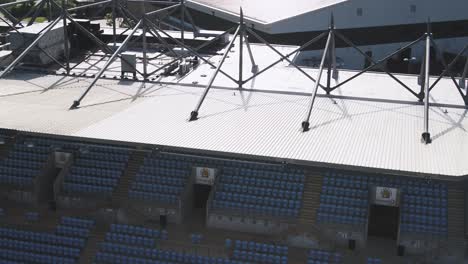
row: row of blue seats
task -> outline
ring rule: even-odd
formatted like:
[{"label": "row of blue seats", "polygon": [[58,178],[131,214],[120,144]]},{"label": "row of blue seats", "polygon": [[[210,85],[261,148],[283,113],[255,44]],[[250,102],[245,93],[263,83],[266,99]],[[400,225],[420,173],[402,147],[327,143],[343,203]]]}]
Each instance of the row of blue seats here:
[{"label": "row of blue seats", "polygon": [[148,228],[130,225],[120,224],[111,224],[110,228],[110,232],[127,234],[131,235],[144,236],[155,238],[159,238],[161,234],[159,230],[155,229]]},{"label": "row of blue seats", "polygon": [[311,249],[308,254],[308,264],[311,263],[315,263],[310,261],[322,261],[336,263],[341,263],[342,259],[342,255],[341,254],[337,252],[333,252],[325,250],[315,249]]},{"label": "row of blue seats", "polygon": [[221,191],[217,191],[215,195],[215,199],[221,201],[226,201],[241,202],[247,204],[252,204],[272,206],[282,208],[299,209],[301,205],[301,201],[296,199],[292,200],[276,198],[267,197],[254,195],[250,195],[235,193]]},{"label": "row of blue seats", "polygon": [[181,253],[173,252],[168,252],[166,257],[166,251],[162,251],[164,255],[161,256],[162,259],[149,259],[145,258],[141,255],[125,255],[117,253],[113,253],[99,252],[96,254],[95,261],[98,263],[122,263],[145,264],[178,264],[182,263],[193,264],[243,264],[243,262],[228,259],[224,258],[214,258],[194,255],[190,255]]},{"label": "row of blue seats", "polygon": [[112,187],[104,186],[100,186],[84,184],[80,184],[74,183],[64,182],[63,185],[63,190],[68,193],[72,194],[73,193],[94,193],[99,194],[102,196],[109,196],[113,193],[113,189]]},{"label": "row of blue seats", "polygon": [[388,177],[376,176],[358,175],[350,173],[331,171],[324,171],[325,178],[332,179],[347,179],[364,182],[369,182],[373,185],[382,186],[387,186],[391,187],[390,185],[402,187],[402,188],[415,187],[436,188],[443,189],[447,188],[446,183],[434,181],[428,182],[424,180],[403,178],[401,177]]},{"label": "row of blue seats", "polygon": [[28,160],[14,159],[7,157],[7,158],[0,161],[0,165],[2,165],[8,167],[30,168],[34,168],[36,169],[41,167],[44,163],[45,162],[43,162]]},{"label": "row of blue seats", "polygon": [[213,208],[218,209],[228,209],[246,211],[249,213],[256,213],[275,216],[293,217],[297,217],[299,213],[299,209],[292,209],[280,208],[271,206],[267,206],[248,204],[238,202],[234,202],[222,201],[213,200]]},{"label": "row of blue seats", "polygon": [[409,186],[407,187],[403,187],[405,195],[406,194],[408,194],[418,196],[441,197],[446,199],[448,192],[447,188],[442,188],[436,187],[432,188],[428,187]]},{"label": "row of blue seats", "polygon": [[302,183],[293,182],[278,180],[270,180],[258,178],[250,178],[247,176],[238,176],[222,174],[224,175],[221,178],[221,182],[226,183],[233,183],[237,184],[254,186],[261,187],[271,188],[275,188],[292,191],[298,191],[302,192],[304,187]]},{"label": "row of blue seats", "polygon": [[25,177],[28,176],[33,177],[37,175],[38,174],[38,170],[36,169],[27,168],[9,167],[5,166],[0,164],[0,175],[11,176],[21,176]]},{"label": "row of blue seats", "polygon": [[174,160],[166,159],[162,159],[146,158],[144,162],[144,165],[147,166],[152,166],[170,168],[184,168],[186,169],[191,167],[191,164],[188,162]]},{"label": "row of blue seats", "polygon": [[39,153],[29,152],[17,151],[13,151],[9,153],[8,157],[12,159],[19,159],[26,160],[39,161],[41,162],[46,160],[47,159],[49,154],[47,153]]},{"label": "row of blue seats", "polygon": [[339,196],[349,197],[356,198],[368,199],[368,190],[354,189],[339,187],[322,186],[322,194],[328,195]]},{"label": "row of blue seats", "polygon": [[412,204],[428,206],[439,207],[447,207],[447,198],[441,198],[423,197],[411,195],[403,195],[403,202],[407,204]]},{"label": "row of blue seats", "polygon": [[85,153],[80,153],[78,157],[79,159],[96,160],[104,161],[108,162],[117,163],[125,163],[128,161],[129,155],[127,154],[116,154],[97,152],[89,152]]},{"label": "row of blue seats", "polygon": [[80,238],[76,238],[60,236],[54,234],[26,231],[0,227],[0,237],[10,238],[18,240],[32,241],[47,244],[69,246],[74,247],[78,247],[83,248],[85,241]]},{"label": "row of blue seats", "polygon": [[74,258],[78,258],[80,254],[80,250],[77,248],[61,246],[45,244],[37,243],[39,242],[21,241],[13,239],[4,238],[0,238],[0,248],[22,251],[27,252],[33,252],[42,253],[60,256],[65,256]]},{"label": "row of blue seats", "polygon": [[200,244],[202,240],[203,236],[202,234],[192,234],[190,235],[191,241],[194,244]]},{"label": "row of blue seats", "polygon": [[342,206],[331,204],[320,204],[319,210],[318,211],[320,212],[332,214],[345,215],[361,217],[366,217],[367,215],[367,208],[359,208],[346,206]]},{"label": "row of blue seats", "polygon": [[324,178],[323,181],[323,186],[340,187],[358,189],[368,189],[371,184],[369,182],[365,181],[355,180],[349,179],[343,178],[345,179],[339,178]]},{"label": "row of blue seats", "polygon": [[445,207],[440,207],[426,206],[410,204],[402,206],[402,209],[403,213],[408,213],[424,215],[441,216],[446,216],[449,210]]},{"label": "row of blue seats", "polygon": [[89,143],[85,143],[76,141],[57,139],[48,138],[32,137],[28,137],[25,142],[31,142],[38,146],[48,147],[57,146],[62,146],[73,147],[77,149],[81,148],[85,148],[91,151],[96,152],[110,153],[117,154],[123,154],[127,153],[131,150],[123,146],[115,145],[108,145]]},{"label": "row of blue seats", "polygon": [[167,168],[151,166],[142,166],[139,172],[141,174],[151,175],[164,176],[172,177],[185,178],[189,176],[191,172],[191,171],[187,169],[171,168]]},{"label": "row of blue seats", "polygon": [[131,199],[142,200],[150,200],[159,201],[167,203],[177,203],[178,201],[178,195],[168,194],[153,193],[138,191],[134,190],[130,190],[129,192],[129,196]]},{"label": "row of blue seats", "polygon": [[83,219],[81,218],[64,216],[64,217],[61,218],[61,222],[60,223],[64,225],[71,226],[79,227],[84,228],[91,228],[95,225],[95,221],[90,219]]},{"label": "row of blue seats", "polygon": [[269,179],[284,180],[295,182],[304,182],[305,178],[304,173],[294,173],[282,171],[255,170],[255,169],[234,168],[232,167],[223,167],[223,173],[226,174],[252,177]]},{"label": "row of blue seats", "polygon": [[441,217],[441,216],[436,217],[428,216],[413,214],[402,214],[402,222],[407,223],[424,224],[428,225],[441,226],[447,226],[448,222],[447,223],[447,219],[445,216]]},{"label": "row of blue seats", "polygon": [[38,221],[39,219],[39,213],[37,212],[26,212],[25,215],[25,219],[28,221]]},{"label": "row of blue seats", "polygon": [[400,229],[402,232],[415,233],[425,233],[433,235],[442,236],[446,236],[448,231],[448,228],[443,226],[434,226],[423,224],[418,224],[402,223]]},{"label": "row of blue seats", "polygon": [[155,245],[155,241],[153,238],[149,238],[144,236],[129,235],[127,234],[113,233],[111,232],[106,234],[105,240],[108,242],[113,242],[132,245],[148,247],[154,247]]},{"label": "row of blue seats", "polygon": [[267,188],[251,186],[236,184],[221,183],[217,185],[220,190],[224,190],[230,192],[234,192],[253,195],[254,194],[261,196],[265,196],[277,198],[294,199],[302,199],[302,192],[291,191],[274,188]]},{"label": "row of blue seats", "polygon": [[10,176],[0,175],[0,182],[8,184],[18,185],[24,187],[32,185],[34,180],[30,177],[12,176]]},{"label": "row of blue seats", "polygon": [[178,195],[182,192],[184,188],[180,186],[176,186],[178,187],[168,185],[153,183],[138,182],[134,182],[132,185],[132,190],[148,192],[155,192],[165,194],[169,194]]},{"label": "row of blue seats", "polygon": [[268,254],[249,251],[245,251],[236,249],[233,251],[232,258],[235,259],[252,263],[269,264],[287,264],[288,262],[288,258],[287,256],[283,256]]},{"label": "row of blue seats", "polygon": [[34,144],[24,143],[25,144],[20,143],[16,143],[13,148],[13,151],[17,151],[33,153],[38,153],[47,154],[50,152],[50,148],[41,146],[38,146]]},{"label": "row of blue seats", "polygon": [[21,250],[12,250],[0,248],[0,259],[4,259],[23,262],[29,263],[48,264],[74,264],[75,260],[71,258],[52,255],[36,253],[25,252]]},{"label": "row of blue seats", "polygon": [[319,212],[317,214],[317,221],[320,223],[336,223],[340,224],[359,225],[364,225],[366,222],[366,218],[354,216],[340,215],[333,214],[329,213]]},{"label": "row of blue seats", "polygon": [[90,230],[87,228],[82,228],[78,227],[68,226],[59,225],[58,227],[57,225],[56,231],[55,231],[57,235],[68,236],[77,237],[88,238],[90,233]]},{"label": "row of blue seats", "polygon": [[73,174],[69,174],[65,179],[65,182],[77,183],[79,184],[96,185],[103,186],[114,187],[118,184],[118,179],[95,177],[77,175],[72,173]]},{"label": "row of blue seats", "polygon": [[368,257],[367,260],[367,264],[381,264],[382,262],[383,261],[379,258]]},{"label": "row of blue seats", "polygon": [[367,199],[359,198],[353,198],[349,197],[332,195],[322,194],[320,197],[320,202],[324,204],[328,204],[341,205],[356,207],[367,207],[368,205],[368,201]]},{"label": "row of blue seats", "polygon": [[97,176],[111,178],[119,178],[122,173],[122,170],[118,168],[100,168],[86,167],[82,167],[78,165],[73,165],[70,171],[72,172],[72,173],[89,176]]},{"label": "row of blue seats", "polygon": [[251,241],[239,240],[235,240],[234,243],[234,248],[237,249],[245,251],[252,251],[256,252],[272,254],[277,255],[288,255],[288,246],[283,245],[279,245],[269,244]]},{"label": "row of blue seats", "polygon": [[126,167],[126,163],[121,162],[105,161],[98,159],[79,158],[75,161],[74,165],[83,167],[98,168],[102,168],[113,169],[111,168],[122,170]]},{"label": "row of blue seats", "polygon": [[185,185],[186,179],[186,178],[173,177],[167,176],[154,175],[142,174],[138,173],[135,179],[135,181],[140,182],[155,183],[159,183],[167,185],[177,186],[181,186]]}]

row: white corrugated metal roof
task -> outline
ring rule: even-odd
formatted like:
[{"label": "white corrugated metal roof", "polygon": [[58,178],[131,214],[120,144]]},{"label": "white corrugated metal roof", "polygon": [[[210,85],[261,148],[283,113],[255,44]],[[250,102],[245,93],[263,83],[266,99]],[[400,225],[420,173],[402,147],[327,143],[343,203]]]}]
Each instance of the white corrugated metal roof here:
[{"label": "white corrugated metal roof", "polygon": [[217,11],[225,13],[232,16],[239,17],[240,9],[242,7],[244,14],[247,19],[265,24],[269,24],[306,13],[317,10],[343,2],[349,1],[347,0],[293,0],[287,2],[283,0],[240,0],[236,1],[230,0],[188,0],[187,5],[195,9],[200,9]]},{"label": "white corrugated metal roof", "polygon": [[[174,85],[146,84],[112,80],[100,80],[87,96],[78,110],[69,111],[68,106],[86,89],[90,79],[25,74],[15,73],[0,82],[0,127],[46,133],[172,146],[220,152],[244,154],[302,161],[448,176],[462,176],[468,174],[468,164],[465,160],[468,153],[468,123],[467,110],[460,106],[463,102],[450,80],[443,79],[433,91],[431,101],[438,104],[430,109],[430,131],[433,137],[433,144],[425,145],[420,142],[423,125],[423,106],[393,80],[384,74],[368,73],[336,90],[330,99],[321,92],[312,113],[311,130],[306,133],[301,132],[300,126],[306,112],[310,91],[313,83],[284,63],[280,64],[244,87],[253,88],[256,92],[231,90],[234,85],[221,74],[215,85],[220,87],[211,90],[200,111],[200,119],[194,122],[187,121],[203,90],[199,85],[206,84],[213,69],[204,64]],[[260,69],[275,60],[274,56],[262,45],[254,45]],[[227,61],[224,69],[237,77],[236,50]],[[417,76],[398,76],[414,90],[418,91]],[[340,71],[340,81],[355,73],[347,71]],[[118,65],[113,65],[109,75],[118,74]],[[316,69],[305,69],[309,74],[316,75]],[[283,53],[294,47],[279,47]],[[219,55],[210,59],[217,62]],[[173,76],[165,81],[174,81]],[[244,76],[248,77],[248,66]]]}]

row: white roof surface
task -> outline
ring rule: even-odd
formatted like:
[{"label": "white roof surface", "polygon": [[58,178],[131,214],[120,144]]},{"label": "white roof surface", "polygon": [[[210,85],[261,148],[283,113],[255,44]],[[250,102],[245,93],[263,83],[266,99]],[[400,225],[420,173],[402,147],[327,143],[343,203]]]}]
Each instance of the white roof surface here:
[{"label": "white roof surface", "polygon": [[[44,76],[15,73],[0,82],[0,127],[46,133],[170,146],[227,153],[244,154],[307,162],[388,170],[404,174],[409,172],[442,176],[464,176],[468,174],[468,164],[466,160],[468,153],[468,111],[462,107],[462,100],[450,80],[443,79],[433,91],[431,101],[438,104],[430,109],[430,131],[433,137],[433,144],[423,145],[420,140],[423,127],[423,106],[417,103],[413,96],[384,74],[368,73],[334,91],[331,98],[325,96],[321,90],[312,113],[310,132],[303,133],[300,128],[306,111],[313,82],[283,62],[246,85],[243,92],[231,89],[236,86],[220,74],[215,83],[216,87],[210,91],[200,111],[199,120],[192,122],[186,121],[194,108],[213,70],[208,65],[202,65],[196,70],[174,84],[166,85],[113,80],[100,80],[88,95],[77,110],[68,110],[69,105],[86,89],[90,79],[53,76]],[[276,59],[275,55],[262,45],[252,45],[261,70]],[[237,52],[233,52],[223,69],[237,77]],[[415,76],[398,76],[417,92],[418,88]],[[120,75],[118,62],[106,73],[108,77],[114,74]],[[343,80],[355,73],[341,70],[339,78]],[[294,47],[279,47],[284,54]],[[306,69],[313,77],[318,72],[314,69]],[[174,82],[176,77],[168,77],[161,81]],[[98,69],[88,66],[88,74]],[[249,76],[249,69],[246,65],[244,76]],[[210,59],[214,62],[220,59],[218,55]],[[85,70],[85,63],[76,69]]]},{"label": "white roof surface", "polygon": [[187,5],[196,9],[205,8],[212,10],[218,10],[238,17],[240,11],[240,7],[242,7],[245,17],[248,19],[262,23],[267,24],[273,23],[281,20],[293,17],[306,13],[324,8],[339,3],[349,1],[347,0],[294,0],[290,1],[278,0],[188,0]]}]

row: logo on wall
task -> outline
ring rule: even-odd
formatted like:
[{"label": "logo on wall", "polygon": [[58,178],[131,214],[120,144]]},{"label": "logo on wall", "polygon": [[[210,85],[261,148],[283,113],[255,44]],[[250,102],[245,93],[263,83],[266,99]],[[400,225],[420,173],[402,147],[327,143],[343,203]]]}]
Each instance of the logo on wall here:
[{"label": "logo on wall", "polygon": [[201,174],[203,175],[200,175],[204,178],[209,178],[210,175],[209,170],[208,168],[203,168]]},{"label": "logo on wall", "polygon": [[397,194],[398,190],[394,188],[382,187],[376,187],[375,192],[375,203],[384,205],[395,206],[397,205]]},{"label": "logo on wall", "polygon": [[382,198],[386,199],[390,199],[392,195],[391,191],[387,188],[383,188],[383,191],[382,189],[381,194]]},{"label": "logo on wall", "polygon": [[195,182],[196,184],[213,185],[215,180],[217,170],[213,168],[201,167],[195,167]]}]

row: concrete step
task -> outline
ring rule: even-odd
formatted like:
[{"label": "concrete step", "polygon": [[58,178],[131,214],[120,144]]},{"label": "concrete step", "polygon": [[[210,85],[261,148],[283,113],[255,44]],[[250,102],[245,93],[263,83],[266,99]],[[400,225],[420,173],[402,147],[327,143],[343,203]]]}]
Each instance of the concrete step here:
[{"label": "concrete step", "polygon": [[113,201],[118,204],[122,204],[127,198],[128,192],[132,182],[144,161],[144,159],[147,153],[135,150],[130,155],[127,167],[123,173],[121,177],[118,185],[113,195]]},{"label": "concrete step", "polygon": [[301,212],[299,218],[299,222],[305,225],[314,225],[316,216],[316,211],[319,206],[319,202],[320,194],[322,183],[322,176],[315,172],[306,171],[305,177],[304,190],[302,201],[302,207]]},{"label": "concrete step", "polygon": [[78,261],[79,264],[84,264],[93,263],[93,260],[96,254],[99,250],[99,244],[104,241],[105,237],[106,234],[109,229],[109,225],[100,225],[98,224],[92,231],[84,249],[83,250]]}]

